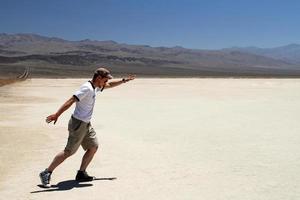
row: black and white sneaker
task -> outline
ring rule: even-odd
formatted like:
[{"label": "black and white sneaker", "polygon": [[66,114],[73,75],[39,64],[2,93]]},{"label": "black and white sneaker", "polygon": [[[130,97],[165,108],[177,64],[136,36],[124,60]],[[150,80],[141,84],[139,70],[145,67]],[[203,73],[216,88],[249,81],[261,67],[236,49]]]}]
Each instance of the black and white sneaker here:
[{"label": "black and white sneaker", "polygon": [[93,181],[95,177],[91,176],[88,175],[86,171],[78,171],[76,177],[76,181],[81,182],[86,182]]},{"label": "black and white sneaker", "polygon": [[51,172],[50,172],[46,169],[39,174],[39,175],[41,182],[43,186],[44,187],[49,188],[50,186]]}]

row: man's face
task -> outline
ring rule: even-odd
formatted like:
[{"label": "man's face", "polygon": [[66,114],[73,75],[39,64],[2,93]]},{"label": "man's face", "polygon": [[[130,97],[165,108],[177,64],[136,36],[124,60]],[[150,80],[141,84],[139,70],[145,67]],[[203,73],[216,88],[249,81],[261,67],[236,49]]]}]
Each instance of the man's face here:
[{"label": "man's face", "polygon": [[98,76],[97,81],[97,85],[98,87],[102,87],[105,86],[108,80],[108,79],[109,78],[105,77]]}]

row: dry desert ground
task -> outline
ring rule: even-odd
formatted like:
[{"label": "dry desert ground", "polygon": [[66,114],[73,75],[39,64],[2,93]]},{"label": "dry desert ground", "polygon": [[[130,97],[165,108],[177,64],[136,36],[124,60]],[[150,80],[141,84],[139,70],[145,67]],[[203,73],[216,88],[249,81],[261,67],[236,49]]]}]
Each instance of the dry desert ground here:
[{"label": "dry desert ground", "polygon": [[74,108],[73,106],[62,115],[56,125],[45,123],[45,117],[54,112],[71,96],[86,79],[33,79],[0,87],[0,134],[1,138],[0,153],[0,199],[13,199],[50,200],[61,199],[142,200],[166,199],[177,200],[243,200],[247,199],[258,200],[285,200],[300,199],[300,79],[142,79],[138,79],[115,88],[106,90],[97,96],[92,124],[96,131],[100,142],[100,148],[88,169],[89,173],[97,177],[93,182],[75,183],[74,178],[84,151],[81,149],[55,170],[52,176],[52,187],[48,189],[37,187],[40,183],[38,175],[40,171],[46,168],[56,153],[63,149],[68,136],[67,124]]}]

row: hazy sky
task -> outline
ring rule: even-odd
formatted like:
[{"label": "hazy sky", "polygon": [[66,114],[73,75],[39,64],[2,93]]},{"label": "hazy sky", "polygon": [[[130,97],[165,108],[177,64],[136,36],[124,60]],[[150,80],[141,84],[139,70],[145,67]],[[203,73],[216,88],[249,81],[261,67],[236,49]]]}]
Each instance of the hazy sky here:
[{"label": "hazy sky", "polygon": [[235,46],[275,47],[292,43],[300,43],[300,0],[294,0],[171,0],[0,0],[0,33],[34,33],[49,36],[58,37],[70,40],[80,40],[88,38],[95,40],[113,40],[121,43],[136,44],[142,44],[154,46],[182,46],[187,48],[208,49],[216,49]]}]

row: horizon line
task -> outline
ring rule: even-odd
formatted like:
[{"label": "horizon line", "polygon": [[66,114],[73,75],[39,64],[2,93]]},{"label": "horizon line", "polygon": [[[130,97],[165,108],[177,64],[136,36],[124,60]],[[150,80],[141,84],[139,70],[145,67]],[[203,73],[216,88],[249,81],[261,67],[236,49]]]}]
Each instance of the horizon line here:
[{"label": "horizon line", "polygon": [[122,42],[112,39],[105,40],[91,39],[89,38],[73,40],[60,36],[55,36],[45,35],[37,33],[27,32],[10,33],[4,32],[0,32],[0,35],[32,35],[41,37],[50,38],[68,41],[69,42],[81,42],[85,41],[98,42],[111,42],[119,44],[130,45],[140,46],[144,46],[152,48],[180,48],[194,50],[210,50],[208,51],[219,50],[231,49],[240,48],[245,49],[250,48],[267,49],[271,49],[284,47],[289,46],[296,45],[300,46],[300,44],[293,42],[281,45],[279,45],[271,47],[261,47],[253,45],[241,46],[234,45],[229,47],[215,48],[193,48],[185,47],[181,45],[168,46],[168,45],[159,46],[155,46],[147,44],[138,44]]}]

